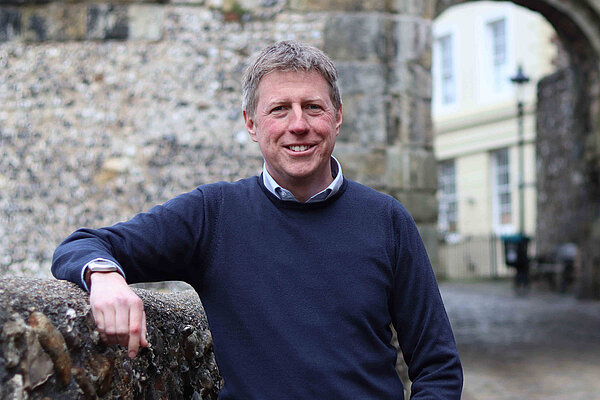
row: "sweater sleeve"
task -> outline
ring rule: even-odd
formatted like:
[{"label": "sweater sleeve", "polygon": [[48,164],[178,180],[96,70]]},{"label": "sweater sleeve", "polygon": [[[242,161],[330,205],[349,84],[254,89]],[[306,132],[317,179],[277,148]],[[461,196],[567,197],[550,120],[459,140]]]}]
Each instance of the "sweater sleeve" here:
[{"label": "sweater sleeve", "polygon": [[82,277],[82,269],[89,261],[99,258],[110,260],[118,264],[124,272],[128,283],[174,280],[187,280],[189,267],[192,261],[200,260],[197,253],[202,251],[202,239],[210,236],[204,234],[207,225],[204,201],[204,195],[200,188],[172,199],[163,205],[156,206],[145,213],[138,214],[130,220],[108,227],[97,229],[82,228],[76,231],[64,240],[55,251],[51,269],[56,278],[70,280],[85,289]]},{"label": "sweater sleeve", "polygon": [[447,316],[433,271],[423,243],[413,220],[403,206],[398,206],[394,213],[394,235],[396,242],[396,261],[391,309],[393,324],[397,331],[400,347],[409,368],[409,376],[412,382],[411,399],[434,399],[457,400],[461,398],[462,384],[462,369],[450,323]]}]

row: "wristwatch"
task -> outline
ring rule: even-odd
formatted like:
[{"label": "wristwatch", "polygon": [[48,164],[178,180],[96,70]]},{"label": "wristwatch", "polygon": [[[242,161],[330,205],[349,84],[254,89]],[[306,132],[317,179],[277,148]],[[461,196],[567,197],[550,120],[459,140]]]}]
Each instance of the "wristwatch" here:
[{"label": "wristwatch", "polygon": [[87,265],[87,268],[90,274],[96,272],[119,272],[120,274],[120,271],[114,263],[110,261],[104,260],[94,260]]},{"label": "wristwatch", "polygon": [[95,272],[105,273],[112,272],[116,272],[124,277],[122,271],[117,267],[115,263],[107,260],[101,259],[96,259],[89,262],[84,268],[83,275],[84,285],[86,285],[86,290],[90,291],[91,285],[91,274]]}]

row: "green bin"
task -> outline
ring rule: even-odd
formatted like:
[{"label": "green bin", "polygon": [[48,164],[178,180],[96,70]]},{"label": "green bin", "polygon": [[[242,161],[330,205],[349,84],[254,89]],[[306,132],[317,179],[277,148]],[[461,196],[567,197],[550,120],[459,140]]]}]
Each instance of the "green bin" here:
[{"label": "green bin", "polygon": [[501,238],[504,245],[504,253],[506,265],[514,267],[524,266],[527,265],[528,261],[527,249],[530,238],[524,235],[518,234],[503,236]]}]

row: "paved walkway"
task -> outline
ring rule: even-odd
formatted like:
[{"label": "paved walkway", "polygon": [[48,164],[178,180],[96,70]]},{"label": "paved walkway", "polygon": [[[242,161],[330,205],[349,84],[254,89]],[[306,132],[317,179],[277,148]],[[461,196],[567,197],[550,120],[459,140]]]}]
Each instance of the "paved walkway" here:
[{"label": "paved walkway", "polygon": [[562,295],[532,290],[527,296],[516,296],[508,282],[489,283],[442,283],[440,287],[455,334],[465,373],[463,400],[600,400],[600,301],[594,302],[579,301],[568,295]]}]

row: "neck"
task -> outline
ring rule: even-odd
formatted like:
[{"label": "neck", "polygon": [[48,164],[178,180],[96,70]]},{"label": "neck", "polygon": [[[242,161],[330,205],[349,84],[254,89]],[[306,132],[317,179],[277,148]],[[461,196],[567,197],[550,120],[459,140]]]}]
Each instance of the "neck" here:
[{"label": "neck", "polygon": [[333,177],[329,182],[321,185],[314,185],[300,186],[296,185],[293,187],[287,188],[294,196],[299,202],[305,202],[311,198],[314,195],[325,189],[333,181]]},{"label": "neck", "polygon": [[299,202],[305,202],[311,198],[311,197],[325,189],[333,182],[332,171],[329,164],[327,170],[320,174],[318,180],[313,176],[305,178],[294,178],[286,180],[280,179],[274,175],[267,169],[272,178],[276,181],[278,185],[290,191]]}]

